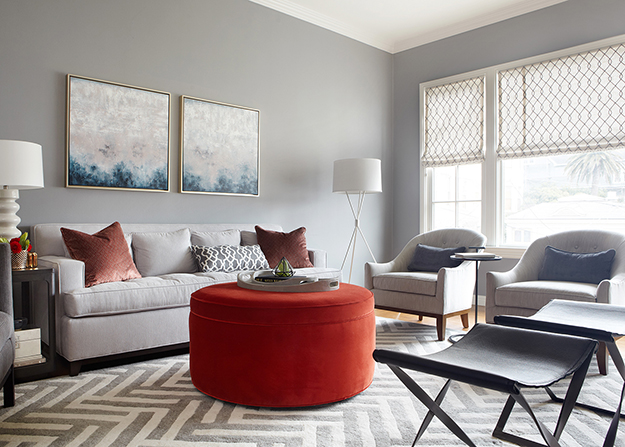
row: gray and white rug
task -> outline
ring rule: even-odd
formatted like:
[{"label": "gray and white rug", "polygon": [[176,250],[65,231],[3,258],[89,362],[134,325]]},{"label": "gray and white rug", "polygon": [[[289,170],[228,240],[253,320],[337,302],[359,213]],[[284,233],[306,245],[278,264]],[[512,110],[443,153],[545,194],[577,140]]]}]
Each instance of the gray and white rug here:
[{"label": "gray and white rug", "polygon": [[[62,377],[18,385],[16,391],[16,407],[0,410],[0,446],[20,447],[25,446],[152,446],[175,447],[195,446],[282,447],[332,447],[336,446],[365,447],[410,446],[426,410],[404,387],[386,366],[378,364],[372,385],[358,396],[339,403],[311,408],[284,410],[260,409],[224,403],[201,394],[191,385],[187,354],[83,373],[76,377]],[[454,383],[442,406],[469,435],[478,446],[506,446],[513,445],[493,438],[491,434],[506,398],[503,394]],[[437,341],[434,327],[382,318],[378,318],[377,346],[416,353],[430,353],[444,348],[449,344]],[[575,447],[601,446],[610,419],[585,410],[575,409],[561,440],[562,446]],[[615,407],[622,383],[613,365],[607,377],[599,376],[594,361],[582,392],[582,399],[590,403]],[[549,402],[543,390],[524,390],[525,394],[541,420],[552,430],[561,406]],[[465,445],[435,419],[418,446],[448,446]],[[515,409],[507,426],[508,431],[541,441],[533,424],[523,411]],[[435,395],[443,384],[442,379],[415,373],[417,380],[431,395]],[[615,445],[625,447],[624,420]],[[555,388],[563,395],[567,382]]]}]

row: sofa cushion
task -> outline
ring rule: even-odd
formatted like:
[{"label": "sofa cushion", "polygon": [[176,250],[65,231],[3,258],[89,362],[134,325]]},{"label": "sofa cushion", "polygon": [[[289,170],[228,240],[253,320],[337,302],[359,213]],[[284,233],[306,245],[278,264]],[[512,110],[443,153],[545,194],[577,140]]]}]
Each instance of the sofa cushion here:
[{"label": "sofa cushion", "polygon": [[126,280],[141,277],[133,261],[125,238],[120,223],[116,222],[92,235],[90,235],[79,231],[61,228],[62,237],[71,257],[85,263],[85,285],[89,287],[103,283]]},{"label": "sofa cushion", "polygon": [[314,267],[310,261],[307,248],[305,235],[306,231],[306,227],[301,227],[288,233],[266,230],[259,226],[255,226],[258,242],[269,264],[270,268],[275,268],[282,258],[285,256],[293,268],[297,268]]},{"label": "sofa cushion", "polygon": [[269,266],[265,257],[259,245],[244,246],[234,245],[223,245],[211,247],[192,245],[192,249],[198,263],[201,272],[228,272],[267,269]]},{"label": "sofa cushion", "polygon": [[538,310],[544,306],[553,299],[561,299],[573,301],[588,302],[596,302],[597,285],[583,283],[577,283],[562,281],[543,281],[527,281],[508,284],[501,286],[496,289],[494,301],[496,306],[509,307],[517,307]]},{"label": "sofa cushion", "polygon": [[191,249],[190,229],[186,228],[177,231],[167,232],[133,233],[132,238],[133,251],[136,265],[138,270],[144,276],[155,276],[172,273],[192,273],[198,271],[196,262]]},{"label": "sofa cushion", "polygon": [[436,296],[437,273],[427,272],[391,272],[374,276],[372,279],[374,289],[380,289],[390,291],[432,296]]},{"label": "sofa cushion", "polygon": [[[180,273],[134,279],[127,281],[101,284],[88,288],[77,289],[63,294],[63,308],[65,316],[73,318],[133,313],[153,310],[189,306],[191,294],[197,290],[214,284],[226,282],[233,282],[237,280],[237,273],[216,272],[196,273]],[[303,275],[316,275],[327,278],[328,269],[322,268],[311,268],[298,271]]]},{"label": "sofa cushion", "polygon": [[417,244],[411,260],[408,265],[408,271],[437,272],[444,267],[458,267],[463,261],[451,259],[452,254],[466,251],[466,247],[448,248],[442,248],[430,246],[422,244]]},{"label": "sofa cushion", "polygon": [[74,290],[64,294],[63,299],[64,314],[70,317],[75,318],[140,312],[151,310],[185,306],[189,305],[191,293],[199,289],[219,282],[236,281],[236,275],[232,273],[221,273],[180,273],[167,275],[147,277],[120,282],[101,284],[88,288]]},{"label": "sofa cushion", "polygon": [[257,245],[258,243],[257,235],[255,231],[248,231],[242,230],[241,233],[241,245],[247,246],[248,245]]},{"label": "sofa cushion", "polygon": [[610,278],[612,265],[616,252],[613,248],[605,251],[594,253],[578,253],[561,250],[548,245],[545,249],[543,263],[541,270],[538,277],[539,280],[564,281],[569,281],[583,283],[599,284],[602,280]]},{"label": "sofa cushion", "polygon": [[205,232],[191,231],[191,245],[204,246],[210,247],[224,245],[241,245],[241,231],[236,229],[227,230],[216,232]]}]

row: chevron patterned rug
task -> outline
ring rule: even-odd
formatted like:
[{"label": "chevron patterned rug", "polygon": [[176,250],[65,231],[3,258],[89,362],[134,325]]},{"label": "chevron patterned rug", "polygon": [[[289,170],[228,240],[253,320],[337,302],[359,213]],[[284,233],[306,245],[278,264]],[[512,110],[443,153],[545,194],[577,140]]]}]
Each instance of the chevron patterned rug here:
[{"label": "chevron patterned rug", "polygon": [[[365,447],[410,446],[426,410],[405,388],[385,365],[377,365],[372,385],[360,395],[339,403],[317,407],[285,410],[261,409],[223,403],[202,394],[193,387],[189,375],[187,354],[83,373],[75,377],[62,377],[18,385],[16,389],[16,407],[0,410],[0,446],[83,446],[144,446],[181,447],[189,446],[288,447],[331,447],[338,446]],[[503,394],[454,382],[442,406],[479,446],[508,446],[513,445],[493,438],[491,434],[506,398]],[[434,327],[378,317],[377,326],[377,347],[416,353],[430,353],[445,348],[449,344],[437,341]],[[560,441],[564,447],[601,446],[610,419],[576,408]],[[600,376],[593,361],[580,398],[591,404],[615,407],[622,383],[613,365],[607,377]],[[549,402],[543,390],[524,390],[540,421],[553,429],[561,406]],[[449,446],[464,445],[435,418],[418,446]],[[542,441],[525,411],[515,409],[506,428],[510,432]],[[430,395],[436,395],[443,383],[442,379],[416,373],[412,374]],[[615,445],[625,447],[625,428],[620,431]],[[568,384],[564,383],[553,388],[561,395]]]}]

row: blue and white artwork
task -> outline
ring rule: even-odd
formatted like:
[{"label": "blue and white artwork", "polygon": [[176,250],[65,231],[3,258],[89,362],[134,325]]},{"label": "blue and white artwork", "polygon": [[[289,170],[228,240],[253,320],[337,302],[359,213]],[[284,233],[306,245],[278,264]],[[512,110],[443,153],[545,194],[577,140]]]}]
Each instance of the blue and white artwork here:
[{"label": "blue and white artwork", "polygon": [[68,75],[67,187],[92,187],[160,191],[169,191],[170,94],[162,92]]},{"label": "blue and white artwork", "polygon": [[259,111],[252,109],[183,96],[181,99],[182,117],[181,160],[181,191],[195,193],[230,194],[253,196],[259,196]]}]

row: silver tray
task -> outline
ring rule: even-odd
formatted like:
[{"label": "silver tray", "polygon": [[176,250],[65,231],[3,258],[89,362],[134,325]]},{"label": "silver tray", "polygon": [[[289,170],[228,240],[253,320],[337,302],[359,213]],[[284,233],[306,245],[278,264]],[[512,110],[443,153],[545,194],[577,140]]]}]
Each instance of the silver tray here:
[{"label": "silver tray", "polygon": [[[298,293],[307,292],[316,292],[331,291],[339,289],[339,275],[329,278],[324,278],[314,275],[281,280],[277,282],[262,282],[255,280],[256,276],[273,274],[271,270],[262,270],[260,271],[252,271],[239,273],[237,277],[237,286],[244,288],[254,290],[278,292],[294,292]],[[329,273],[320,273],[319,275],[326,275]]]}]

